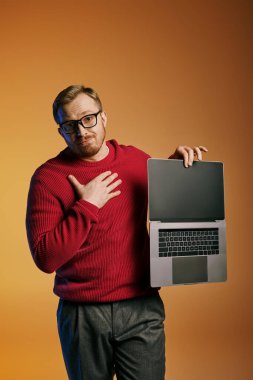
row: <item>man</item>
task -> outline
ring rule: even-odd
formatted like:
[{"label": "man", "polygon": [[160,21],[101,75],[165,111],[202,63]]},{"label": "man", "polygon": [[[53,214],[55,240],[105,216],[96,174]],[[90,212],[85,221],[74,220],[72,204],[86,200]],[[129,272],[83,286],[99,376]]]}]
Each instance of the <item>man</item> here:
[{"label": "man", "polygon": [[[32,177],[29,194],[26,221],[29,244],[34,261],[41,270],[47,273],[56,272],[54,288],[54,293],[60,297],[57,311],[58,329],[65,363],[69,379],[74,380],[111,380],[115,372],[119,380],[133,379],[140,380],[164,380],[165,366],[164,333],[163,325],[164,317],[163,304],[157,290],[149,286],[149,239],[146,226],[147,210],[147,160],[150,156],[133,146],[119,145],[115,140],[105,141],[107,118],[97,93],[93,89],[78,85],[65,88],[56,98],[53,105],[54,118],[59,127],[58,131],[68,145],[58,156],[49,160],[37,169]],[[186,146],[179,146],[171,158],[183,158],[185,166],[191,165],[195,154],[200,161],[202,158],[201,151],[207,151],[206,147],[196,147],[192,149]]]}]

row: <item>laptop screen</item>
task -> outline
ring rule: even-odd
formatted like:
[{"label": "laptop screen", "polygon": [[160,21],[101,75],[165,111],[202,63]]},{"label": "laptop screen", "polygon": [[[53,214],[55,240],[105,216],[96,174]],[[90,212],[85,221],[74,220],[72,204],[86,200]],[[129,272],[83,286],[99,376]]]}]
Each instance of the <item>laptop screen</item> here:
[{"label": "laptop screen", "polygon": [[223,171],[223,162],[194,161],[192,167],[185,168],[182,160],[158,159],[148,159],[148,166],[149,205],[150,221],[187,221],[224,220],[224,194]]}]

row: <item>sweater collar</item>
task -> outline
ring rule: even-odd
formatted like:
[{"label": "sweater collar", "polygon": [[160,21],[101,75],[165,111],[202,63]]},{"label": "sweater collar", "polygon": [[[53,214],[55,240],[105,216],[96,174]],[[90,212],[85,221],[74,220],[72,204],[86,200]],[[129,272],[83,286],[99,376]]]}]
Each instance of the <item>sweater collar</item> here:
[{"label": "sweater collar", "polygon": [[68,147],[61,151],[59,155],[64,161],[66,161],[72,165],[76,165],[86,167],[97,167],[105,165],[109,163],[114,159],[115,155],[115,151],[114,144],[109,140],[105,142],[109,150],[109,152],[106,157],[101,160],[97,161],[89,161],[83,160],[71,152],[71,151]]}]

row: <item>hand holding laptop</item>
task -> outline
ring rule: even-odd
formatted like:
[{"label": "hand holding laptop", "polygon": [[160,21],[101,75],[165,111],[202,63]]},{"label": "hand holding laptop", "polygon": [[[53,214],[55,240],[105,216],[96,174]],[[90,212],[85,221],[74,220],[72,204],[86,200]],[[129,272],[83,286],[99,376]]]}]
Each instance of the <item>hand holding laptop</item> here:
[{"label": "hand holding laptop", "polygon": [[188,146],[184,145],[185,146],[181,145],[183,146],[178,146],[175,151],[174,154],[169,157],[171,159],[183,159],[184,161],[184,165],[185,167],[192,166],[193,160],[194,160],[194,156],[197,155],[197,159],[201,161],[202,159],[202,151],[205,152],[209,151],[208,150],[206,147],[202,146],[196,146],[192,148]]}]

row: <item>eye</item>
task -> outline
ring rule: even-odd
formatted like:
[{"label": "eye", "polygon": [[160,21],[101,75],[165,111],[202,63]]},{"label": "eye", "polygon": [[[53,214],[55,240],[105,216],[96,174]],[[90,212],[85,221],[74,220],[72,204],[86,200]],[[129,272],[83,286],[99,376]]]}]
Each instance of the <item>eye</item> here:
[{"label": "eye", "polygon": [[82,118],[82,122],[84,126],[89,128],[90,127],[94,126],[96,123],[96,116],[92,114],[88,115],[87,115]]},{"label": "eye", "polygon": [[75,123],[71,121],[69,122],[64,123],[64,127],[65,125],[68,129],[70,127],[71,128],[75,127]]},{"label": "eye", "polygon": [[75,128],[75,123],[72,121],[68,121],[70,122],[64,122],[66,123],[62,124],[62,129],[67,133],[72,133]]},{"label": "eye", "polygon": [[90,122],[92,120],[93,116],[92,115],[88,115],[83,118],[84,122]]}]

